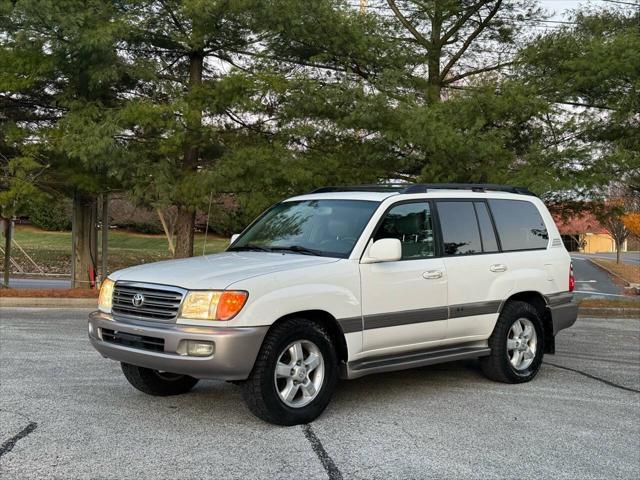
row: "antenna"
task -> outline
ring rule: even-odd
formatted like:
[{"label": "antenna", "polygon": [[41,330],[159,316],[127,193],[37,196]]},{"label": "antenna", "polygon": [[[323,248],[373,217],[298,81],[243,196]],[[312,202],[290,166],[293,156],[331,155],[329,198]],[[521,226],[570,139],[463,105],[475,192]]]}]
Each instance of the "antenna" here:
[{"label": "antenna", "polygon": [[206,247],[207,237],[209,224],[209,220],[211,208],[213,192],[210,193],[210,198],[207,216],[205,232],[203,246],[203,251],[202,255],[204,256]]}]

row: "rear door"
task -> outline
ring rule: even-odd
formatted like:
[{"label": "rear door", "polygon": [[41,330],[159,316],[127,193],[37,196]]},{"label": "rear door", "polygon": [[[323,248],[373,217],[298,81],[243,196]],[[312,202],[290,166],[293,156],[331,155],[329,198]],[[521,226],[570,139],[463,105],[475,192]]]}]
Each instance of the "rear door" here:
[{"label": "rear door", "polygon": [[491,334],[497,318],[500,305],[512,289],[512,281],[506,257],[500,250],[498,240],[489,209],[485,200],[469,199],[443,199],[436,202],[438,222],[443,250],[443,259],[448,279],[449,320],[446,337],[448,341],[471,341],[485,338]]},{"label": "rear door", "polygon": [[373,234],[372,241],[384,238],[398,238],[402,245],[402,259],[398,261],[360,265],[364,332],[363,336],[364,350],[378,354],[393,353],[421,348],[430,343],[441,341],[446,336],[447,316],[447,277],[442,258],[436,258],[432,210],[432,205],[425,200],[396,203],[388,209]]}]

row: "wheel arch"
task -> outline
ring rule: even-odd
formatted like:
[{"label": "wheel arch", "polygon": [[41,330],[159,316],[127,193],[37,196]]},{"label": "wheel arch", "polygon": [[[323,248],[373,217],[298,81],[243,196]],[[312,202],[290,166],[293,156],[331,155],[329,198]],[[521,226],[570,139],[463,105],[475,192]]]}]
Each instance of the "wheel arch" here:
[{"label": "wheel arch", "polygon": [[305,310],[293,312],[280,317],[269,327],[270,331],[274,326],[292,318],[303,318],[326,328],[328,332],[331,336],[334,342],[339,363],[346,363],[348,360],[348,349],[345,335],[340,325],[337,321],[335,317],[328,312],[323,310],[316,309],[312,310]]},{"label": "wheel arch", "polygon": [[551,315],[545,296],[537,291],[521,291],[513,294],[501,304],[499,313],[501,313],[505,305],[513,301],[523,301],[533,306],[537,310],[543,324],[544,334],[544,352],[553,354],[555,351],[555,338],[553,334],[553,327]]}]

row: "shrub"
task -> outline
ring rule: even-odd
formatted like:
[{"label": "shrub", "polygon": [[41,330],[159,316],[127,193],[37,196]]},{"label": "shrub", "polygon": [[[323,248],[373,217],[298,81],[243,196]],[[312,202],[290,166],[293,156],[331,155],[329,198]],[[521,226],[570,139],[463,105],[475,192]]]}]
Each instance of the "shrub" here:
[{"label": "shrub", "polygon": [[72,225],[71,216],[71,200],[63,198],[56,198],[49,196],[43,196],[32,199],[28,202],[26,210],[27,215],[31,224],[42,229],[52,231],[57,231],[70,230]]}]

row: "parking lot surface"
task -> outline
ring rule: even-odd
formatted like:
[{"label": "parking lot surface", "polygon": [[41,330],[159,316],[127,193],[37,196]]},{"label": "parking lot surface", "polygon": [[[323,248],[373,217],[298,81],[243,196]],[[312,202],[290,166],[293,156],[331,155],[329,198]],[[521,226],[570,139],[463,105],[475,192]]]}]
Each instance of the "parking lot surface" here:
[{"label": "parking lot surface", "polygon": [[580,319],[573,328],[558,334],[556,355],[548,355],[536,380],[522,385],[504,385],[484,379],[475,361],[453,363],[341,382],[330,407],[312,426],[275,427],[255,419],[244,406],[237,385],[221,382],[200,382],[190,394],[177,397],[149,397],[129,387],[116,363],[102,358],[90,347],[86,333],[86,309],[6,309],[0,309],[0,476],[4,479],[67,478],[151,479],[214,478],[401,478],[640,478],[640,319]]}]

